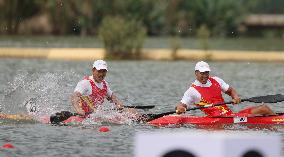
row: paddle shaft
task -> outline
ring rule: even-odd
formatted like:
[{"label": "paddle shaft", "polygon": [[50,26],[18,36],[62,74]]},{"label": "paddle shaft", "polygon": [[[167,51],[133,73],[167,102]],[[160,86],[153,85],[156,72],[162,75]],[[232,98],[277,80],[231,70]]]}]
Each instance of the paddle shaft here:
[{"label": "paddle shaft", "polygon": [[154,105],[149,105],[145,106],[147,105],[141,106],[127,106],[127,105],[123,107],[128,108],[142,109],[151,109],[155,107]]}]

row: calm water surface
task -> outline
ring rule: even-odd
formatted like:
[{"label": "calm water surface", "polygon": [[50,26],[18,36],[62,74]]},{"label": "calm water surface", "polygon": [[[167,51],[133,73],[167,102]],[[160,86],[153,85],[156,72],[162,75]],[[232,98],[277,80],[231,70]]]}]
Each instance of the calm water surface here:
[{"label": "calm water surface", "polygon": [[[130,157],[134,156],[134,137],[137,132],[145,132],[168,131],[172,132],[183,131],[197,131],[200,130],[191,126],[158,128],[143,124],[138,124],[130,123],[122,125],[117,125],[105,123],[103,124],[72,126],[55,126],[36,123],[26,123],[2,121],[0,124],[0,145],[9,142],[15,145],[14,149],[0,149],[0,156],[9,157],[17,156],[22,157],[41,156],[45,157],[64,156],[79,156]],[[81,61],[83,62],[37,60],[4,59],[0,59],[0,106],[1,112],[13,114],[18,113],[26,113],[24,103],[34,97],[42,114],[50,114],[62,110],[71,110],[69,98],[79,80],[90,73],[91,62]],[[165,61],[110,61],[107,79],[113,91],[128,105],[134,104],[149,105],[156,105],[156,108],[145,112],[158,113],[172,111],[175,105],[181,98],[184,92],[195,78],[193,70],[196,62],[181,61],[177,62]],[[284,93],[283,83],[284,64],[280,63],[229,62],[209,62],[212,70],[212,75],[216,75],[222,78],[228,83],[236,88],[242,97],[250,97],[271,94]],[[278,134],[284,137],[283,128],[277,128],[273,130],[265,129],[257,129],[249,130],[262,134]],[[236,132],[245,132],[250,129],[243,126],[235,126],[225,128],[225,130]],[[280,112],[284,112],[283,102],[269,105],[274,110]],[[102,133],[97,130],[103,125],[109,127],[110,131],[106,133]],[[253,104],[241,104],[231,108],[236,111]],[[198,111],[195,111],[191,114],[202,114]],[[212,132],[215,129],[204,129]],[[225,99],[229,100],[229,98],[225,96]]]}]

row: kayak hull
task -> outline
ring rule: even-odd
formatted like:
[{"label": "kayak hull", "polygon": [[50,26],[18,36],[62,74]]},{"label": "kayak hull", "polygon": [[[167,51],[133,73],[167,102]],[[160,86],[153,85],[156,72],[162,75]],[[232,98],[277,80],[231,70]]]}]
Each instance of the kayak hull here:
[{"label": "kayak hull", "polygon": [[204,117],[188,115],[169,115],[158,118],[148,122],[148,124],[154,125],[155,126],[176,125],[182,125],[191,124],[202,125],[223,124],[259,124],[278,125],[283,125],[284,123],[284,115],[282,112],[281,114],[270,116],[264,116],[244,117],[212,117],[204,116]]},{"label": "kayak hull", "polygon": [[[244,117],[246,116],[238,117],[210,117],[206,116],[202,117],[200,116],[184,115],[169,115],[158,118],[147,122],[149,124],[155,126],[179,125],[200,125],[198,126],[215,125],[240,124],[263,125],[279,125],[284,126],[284,113],[279,113],[278,115],[268,116],[264,116]],[[33,122],[35,121],[47,124],[50,123],[50,116],[42,116],[39,118],[35,118],[28,116],[18,115],[14,115],[0,114],[0,119],[3,120],[27,121],[31,121]],[[98,118],[87,118],[88,121],[97,122],[105,122],[117,124],[124,124],[128,122],[129,121],[124,121],[126,120],[121,117],[117,117],[101,118],[96,117]],[[72,116],[62,122],[64,123],[62,124],[77,123],[81,123],[87,119],[82,117],[76,116]]]}]

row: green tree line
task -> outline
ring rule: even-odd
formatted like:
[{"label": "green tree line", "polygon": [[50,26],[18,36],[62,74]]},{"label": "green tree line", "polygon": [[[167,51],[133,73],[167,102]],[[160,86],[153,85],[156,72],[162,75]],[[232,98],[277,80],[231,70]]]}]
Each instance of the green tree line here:
[{"label": "green tree line", "polygon": [[146,35],[151,36],[197,36],[200,28],[206,28],[210,32],[210,36],[220,37],[221,36],[228,37],[233,36],[238,34],[239,25],[243,20],[245,16],[251,13],[260,13],[279,14],[284,13],[284,0],[259,0],[255,1],[239,0],[80,0],[82,1],[74,0],[0,0],[0,34],[41,34],[64,35],[98,35],[99,31],[104,19],[112,17],[115,18],[119,17],[125,21],[137,21],[146,31]]}]

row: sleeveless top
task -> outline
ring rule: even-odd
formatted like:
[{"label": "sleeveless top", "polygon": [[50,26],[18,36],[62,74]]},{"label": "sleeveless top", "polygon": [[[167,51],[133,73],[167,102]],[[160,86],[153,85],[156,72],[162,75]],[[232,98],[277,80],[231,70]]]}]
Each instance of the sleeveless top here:
[{"label": "sleeveless top", "polygon": [[[201,97],[201,101],[195,106],[203,106],[209,104],[214,104],[223,103],[224,101],[224,100],[222,96],[222,91],[221,87],[217,81],[211,77],[209,77],[209,79],[211,82],[211,86],[209,87],[203,87],[197,86],[193,84],[191,86],[197,90],[200,93]],[[212,107],[201,109],[204,113],[210,116],[223,116],[230,115],[233,113],[232,110],[229,109],[227,105],[224,104],[224,105]]]},{"label": "sleeveless top", "polygon": [[87,114],[93,112],[98,106],[103,104],[104,100],[107,96],[107,85],[105,80],[102,81],[103,85],[103,88],[101,89],[96,86],[94,81],[88,78],[90,77],[86,76],[85,75],[84,79],[89,81],[91,85],[92,89],[92,91],[91,95],[87,96],[81,96],[80,98],[81,100],[81,104],[80,102],[82,108],[85,112]]}]

